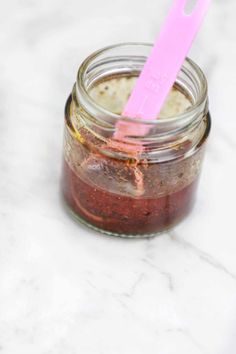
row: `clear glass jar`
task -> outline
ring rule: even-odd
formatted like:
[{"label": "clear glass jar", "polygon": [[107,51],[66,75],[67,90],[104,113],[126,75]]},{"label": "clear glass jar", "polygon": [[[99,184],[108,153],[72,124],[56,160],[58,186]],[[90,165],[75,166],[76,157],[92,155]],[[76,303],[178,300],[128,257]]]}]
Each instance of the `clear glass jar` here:
[{"label": "clear glass jar", "polygon": [[[171,228],[188,215],[193,205],[204,153],[205,143],[210,131],[210,116],[208,110],[207,83],[204,75],[198,66],[187,58],[173,87],[187,99],[190,106],[182,113],[170,117],[147,121],[135,118],[121,117],[124,100],[132,90],[130,82],[139,74],[151,49],[151,44],[129,43],[108,47],[93,54],[85,60],[79,69],[76,83],[66,104],[65,115],[64,162],[62,186],[64,198],[69,209],[77,219],[89,226],[106,234],[127,237],[148,237]],[[142,136],[132,136],[120,141],[114,136],[118,121],[133,127],[146,127],[146,134]],[[103,88],[96,91],[96,95],[92,94],[94,88]]]}]

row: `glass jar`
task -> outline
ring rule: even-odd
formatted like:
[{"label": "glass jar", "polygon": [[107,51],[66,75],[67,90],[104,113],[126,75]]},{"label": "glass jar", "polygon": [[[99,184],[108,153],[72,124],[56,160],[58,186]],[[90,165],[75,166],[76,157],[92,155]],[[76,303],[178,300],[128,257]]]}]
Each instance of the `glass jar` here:
[{"label": "glass jar", "polygon": [[[186,111],[169,116],[147,121],[136,118],[121,117],[122,109],[132,89],[133,82],[140,72],[151,50],[151,44],[128,43],[108,47],[97,52],[88,57],[79,68],[77,80],[66,104],[65,118],[64,161],[62,186],[64,198],[69,209],[75,217],[83,223],[106,234],[127,237],[149,237],[171,228],[188,215],[193,205],[204,153],[205,144],[210,130],[210,116],[208,110],[207,83],[204,75],[198,66],[190,59],[186,59],[175,83],[173,90],[187,100],[189,105]],[[116,136],[118,122],[131,127],[129,136],[121,139]],[[137,133],[139,127],[144,131],[143,136]]]}]

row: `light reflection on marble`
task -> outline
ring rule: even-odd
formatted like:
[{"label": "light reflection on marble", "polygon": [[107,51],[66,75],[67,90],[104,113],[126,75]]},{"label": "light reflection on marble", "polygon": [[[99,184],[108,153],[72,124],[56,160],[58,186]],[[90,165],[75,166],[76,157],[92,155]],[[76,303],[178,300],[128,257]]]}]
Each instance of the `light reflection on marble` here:
[{"label": "light reflection on marble", "polygon": [[107,1],[23,0],[11,0],[0,3],[0,22],[0,117],[0,354],[7,354],[140,354],[147,353],[170,354],[234,354],[236,350],[236,237],[234,224],[236,188],[236,121],[234,111],[236,79],[235,71],[236,55],[236,3],[232,0],[216,0],[190,54],[205,70],[209,80],[209,92],[213,127],[206,157],[196,206],[191,216],[173,231],[155,239],[140,241],[113,239],[99,235],[73,222],[61,207],[59,192],[64,103],[71,89],[79,63],[91,52],[108,44],[125,41],[145,41],[152,42],[171,1],[150,1],[146,4],[132,0]]}]

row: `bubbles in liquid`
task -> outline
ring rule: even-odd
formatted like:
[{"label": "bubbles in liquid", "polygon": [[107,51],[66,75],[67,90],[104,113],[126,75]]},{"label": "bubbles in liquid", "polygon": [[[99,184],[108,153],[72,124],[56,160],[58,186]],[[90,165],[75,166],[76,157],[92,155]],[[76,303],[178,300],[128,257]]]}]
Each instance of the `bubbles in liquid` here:
[{"label": "bubbles in liquid", "polygon": [[[114,78],[97,84],[91,88],[89,92],[91,97],[102,107],[109,111],[117,114],[121,114],[130,95],[137,79],[137,77],[121,77],[119,78]],[[191,105],[190,99],[174,86],[170,92],[162,109],[160,113],[160,119],[166,119],[164,118],[174,117],[186,111]]]}]

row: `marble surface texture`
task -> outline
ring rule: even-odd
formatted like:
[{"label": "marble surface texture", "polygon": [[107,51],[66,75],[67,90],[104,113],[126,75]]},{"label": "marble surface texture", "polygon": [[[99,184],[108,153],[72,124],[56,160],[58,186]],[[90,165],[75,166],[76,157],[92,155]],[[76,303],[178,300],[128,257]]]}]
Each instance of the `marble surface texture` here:
[{"label": "marble surface texture", "polygon": [[214,0],[210,13],[189,55],[200,64],[208,76],[210,103],[213,124],[196,205],[191,216],[172,231],[154,239],[134,241],[105,237],[76,224],[62,209],[59,193],[62,145],[64,104],[73,84],[78,66],[84,58],[94,50],[109,44],[125,41],[153,41],[172,0],[151,0],[144,2],[129,0],[108,1],[54,0],[1,0],[0,7],[0,228],[0,354],[232,354],[236,354],[236,234],[235,230],[236,170],[236,124],[235,111],[236,63],[236,1]]}]

